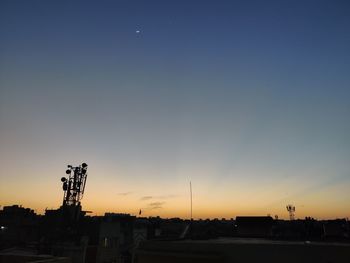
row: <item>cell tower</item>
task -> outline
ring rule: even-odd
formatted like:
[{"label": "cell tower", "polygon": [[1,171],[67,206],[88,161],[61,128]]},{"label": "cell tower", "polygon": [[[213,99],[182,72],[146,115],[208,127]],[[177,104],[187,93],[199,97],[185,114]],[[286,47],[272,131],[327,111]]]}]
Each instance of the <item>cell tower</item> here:
[{"label": "cell tower", "polygon": [[290,204],[286,206],[287,211],[289,212],[289,216],[291,221],[295,219],[295,210],[296,210],[294,205]]},{"label": "cell tower", "polygon": [[66,171],[67,177],[62,177],[61,180],[63,184],[62,188],[63,188],[64,193],[63,200],[63,207],[68,207],[66,206],[75,207],[80,206],[80,202],[83,196],[86,182],[87,178],[87,165],[86,163],[82,163],[82,164],[76,167],[71,166],[73,165],[68,165],[68,169]]}]

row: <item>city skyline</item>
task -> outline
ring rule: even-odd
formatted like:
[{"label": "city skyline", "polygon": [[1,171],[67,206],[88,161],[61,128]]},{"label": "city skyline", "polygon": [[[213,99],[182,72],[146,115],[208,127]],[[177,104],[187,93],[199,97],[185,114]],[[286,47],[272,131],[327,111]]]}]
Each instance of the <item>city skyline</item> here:
[{"label": "city skyline", "polygon": [[296,205],[296,218],[310,217],[325,219],[350,217],[350,161],[350,33],[350,4],[346,1],[140,1],[105,1],[99,2],[73,1],[0,1],[0,156],[0,206],[20,204],[44,214],[45,208],[59,208],[63,195],[60,179],[65,173],[66,165],[78,165],[85,162],[90,166],[85,195],[82,201],[83,209],[99,214],[114,212],[137,214],[141,208],[143,216],[179,217],[190,218],[189,182],[193,182],[193,218],[230,218],[240,215],[276,215],[287,220],[286,204]]}]

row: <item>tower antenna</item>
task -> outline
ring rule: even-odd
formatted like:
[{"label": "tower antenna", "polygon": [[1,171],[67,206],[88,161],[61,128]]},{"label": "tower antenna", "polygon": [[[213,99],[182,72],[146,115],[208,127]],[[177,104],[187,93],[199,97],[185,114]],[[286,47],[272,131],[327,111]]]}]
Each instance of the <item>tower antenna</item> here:
[{"label": "tower antenna", "polygon": [[63,201],[63,206],[80,206],[80,202],[83,197],[86,182],[87,178],[87,165],[86,163],[82,163],[82,164],[76,167],[74,167],[70,165],[68,165],[68,169],[66,171],[66,175],[68,176],[60,178],[62,183],[64,183],[62,187],[64,192]]},{"label": "tower antenna", "polygon": [[293,221],[295,218],[295,210],[296,210],[294,205],[290,204],[286,206],[286,208],[289,213],[290,220]]}]

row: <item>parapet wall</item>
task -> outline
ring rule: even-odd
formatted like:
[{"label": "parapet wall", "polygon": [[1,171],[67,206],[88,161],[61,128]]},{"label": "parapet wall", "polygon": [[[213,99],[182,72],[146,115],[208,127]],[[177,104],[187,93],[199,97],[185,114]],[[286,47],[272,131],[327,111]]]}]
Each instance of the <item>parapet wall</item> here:
[{"label": "parapet wall", "polygon": [[236,239],[238,240],[216,240],[194,241],[149,241],[143,243],[135,255],[135,263],[150,263],[165,262],[169,263],[200,262],[218,262],[226,263],[230,262],[237,263],[258,263],[262,262],[277,263],[308,263],[312,262],[323,263],[350,263],[350,244],[336,244],[322,243],[286,242],[262,241],[257,240],[245,242],[247,241]]},{"label": "parapet wall", "polygon": [[69,258],[63,257],[42,256],[40,255],[18,255],[4,254],[0,254],[0,263],[28,263],[26,262],[35,263],[71,263],[71,261]]}]

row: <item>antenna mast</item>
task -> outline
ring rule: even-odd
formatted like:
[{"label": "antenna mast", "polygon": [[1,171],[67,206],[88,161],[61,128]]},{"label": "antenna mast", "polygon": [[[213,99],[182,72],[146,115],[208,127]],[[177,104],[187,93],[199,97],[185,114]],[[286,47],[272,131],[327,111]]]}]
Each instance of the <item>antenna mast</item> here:
[{"label": "antenna mast", "polygon": [[286,208],[289,213],[290,220],[293,221],[295,218],[295,210],[296,210],[294,205],[290,204],[286,206]]},{"label": "antenna mast", "polygon": [[62,187],[64,192],[63,201],[63,206],[71,206],[75,207],[76,206],[80,206],[80,202],[83,196],[86,182],[87,178],[87,165],[86,163],[82,163],[82,164],[76,167],[74,167],[70,165],[68,165],[68,169],[66,171],[67,177],[62,177],[60,182],[64,183]]},{"label": "antenna mast", "polygon": [[190,206],[191,210],[190,213],[191,221],[193,219],[192,212],[192,185],[190,180],[190,202],[191,208]]}]

